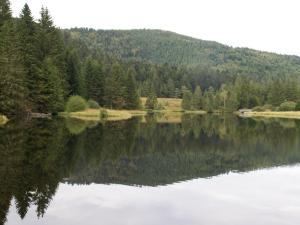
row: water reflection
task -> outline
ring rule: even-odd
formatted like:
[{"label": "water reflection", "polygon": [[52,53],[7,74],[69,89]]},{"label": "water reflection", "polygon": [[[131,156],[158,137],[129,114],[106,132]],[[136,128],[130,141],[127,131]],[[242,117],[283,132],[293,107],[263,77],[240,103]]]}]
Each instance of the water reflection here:
[{"label": "water reflection", "polygon": [[23,219],[32,205],[36,205],[36,214],[39,218],[44,215],[56,192],[60,182],[67,184],[85,184],[96,183],[103,184],[112,183],[117,184],[153,186],[165,185],[200,177],[205,178],[233,171],[243,172],[268,167],[300,163],[300,121],[284,119],[241,119],[231,115],[221,116],[208,115],[204,116],[185,115],[179,120],[169,121],[164,118],[154,116],[150,116],[144,119],[138,118],[126,121],[98,123],[100,124],[69,119],[35,120],[28,122],[11,122],[0,128],[0,225],[5,223],[10,205],[14,201],[19,216]]}]

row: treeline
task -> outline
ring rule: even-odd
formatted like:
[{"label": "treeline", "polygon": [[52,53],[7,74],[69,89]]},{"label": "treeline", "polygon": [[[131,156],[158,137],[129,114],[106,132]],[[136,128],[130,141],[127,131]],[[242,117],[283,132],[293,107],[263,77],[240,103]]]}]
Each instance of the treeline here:
[{"label": "treeline", "polygon": [[137,108],[139,105],[139,98],[134,75],[132,70],[123,63],[117,60],[110,60],[104,67],[101,60],[89,52],[85,58],[80,58],[75,47],[66,45],[60,30],[54,26],[52,19],[47,8],[41,8],[41,16],[39,20],[35,22],[28,5],[25,5],[20,14],[19,18],[13,18],[11,14],[10,3],[8,0],[2,0],[0,6],[0,113],[9,116],[22,115],[33,112],[46,113],[55,113],[64,110],[66,100],[69,96],[76,95],[80,95],[88,99],[93,99],[103,106],[118,108]]},{"label": "treeline", "polygon": [[198,85],[194,91],[184,87],[182,88],[183,96],[182,108],[186,110],[204,110],[209,112],[216,111],[234,111],[243,108],[250,108],[258,111],[273,110],[278,111],[276,110],[287,111],[300,110],[300,85],[298,79],[294,78],[275,79],[271,79],[264,82],[258,82],[245,77],[238,76],[233,83],[223,83],[219,89],[215,89],[211,87],[203,91],[201,89]]}]

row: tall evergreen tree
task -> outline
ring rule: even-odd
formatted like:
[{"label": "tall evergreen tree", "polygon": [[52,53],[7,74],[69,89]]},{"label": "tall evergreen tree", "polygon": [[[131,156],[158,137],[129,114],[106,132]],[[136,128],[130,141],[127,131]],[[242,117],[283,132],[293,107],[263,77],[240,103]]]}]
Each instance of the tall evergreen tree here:
[{"label": "tall evergreen tree", "polygon": [[200,86],[197,86],[194,93],[193,98],[193,108],[197,110],[200,110],[202,107],[202,92]]},{"label": "tall evergreen tree", "polygon": [[125,93],[125,89],[123,85],[122,84],[122,80],[124,76],[124,71],[120,64],[116,62],[112,65],[110,76],[106,79],[105,86],[105,96],[104,101],[105,99],[105,104],[107,107],[120,109],[124,108],[125,104],[124,93]]},{"label": "tall evergreen tree", "polygon": [[94,59],[88,58],[85,63],[84,70],[84,75],[86,82],[87,98],[90,99],[97,101],[100,105],[104,105],[104,98],[103,100],[104,94],[104,85],[105,81],[104,79],[102,65]]},{"label": "tall evergreen tree", "polygon": [[74,49],[67,49],[65,54],[66,72],[68,91],[67,95],[79,95],[84,96],[85,94],[84,80],[82,75],[81,66],[80,60],[77,51]]},{"label": "tall evergreen tree", "polygon": [[182,107],[185,110],[191,110],[192,108],[193,99],[193,95],[191,91],[190,90],[186,90],[183,92]]},{"label": "tall evergreen tree", "polygon": [[4,26],[5,21],[7,21],[11,19],[11,11],[10,4],[9,0],[0,0],[0,28],[3,24]]},{"label": "tall evergreen tree", "polygon": [[17,35],[16,34],[16,27],[10,16],[10,10],[8,1],[0,1],[1,16],[0,41],[0,113],[4,114],[8,116],[24,113],[25,107],[26,91],[24,82],[25,76],[24,69],[20,61],[20,54]]},{"label": "tall evergreen tree", "polygon": [[132,68],[130,68],[127,72],[125,82],[125,104],[126,102],[125,108],[130,109],[136,109],[139,107],[140,103],[140,99],[138,94],[137,89],[135,78],[135,70]]},{"label": "tall evergreen tree", "polygon": [[[38,49],[36,43],[37,43],[36,34],[37,36],[36,26],[33,20],[29,6],[25,4],[20,15],[20,19],[18,23],[18,32],[20,47],[21,61],[24,67],[26,75],[25,80],[27,90],[32,90],[36,88],[36,82],[38,75],[38,68],[40,65],[38,58]],[[37,106],[34,101],[35,96],[33,91],[29,91],[27,101],[27,111],[36,111]]]}]

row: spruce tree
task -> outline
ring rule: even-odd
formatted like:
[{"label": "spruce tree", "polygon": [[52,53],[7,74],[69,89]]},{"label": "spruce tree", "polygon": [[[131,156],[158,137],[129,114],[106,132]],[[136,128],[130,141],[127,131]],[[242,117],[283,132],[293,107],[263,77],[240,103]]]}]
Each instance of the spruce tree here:
[{"label": "spruce tree", "polygon": [[132,68],[130,68],[127,72],[125,82],[125,108],[130,109],[136,109],[139,107],[140,103],[140,99],[137,91],[137,87],[135,79],[135,70]]},{"label": "spruce tree", "polygon": [[[29,6],[25,4],[20,15],[20,19],[18,23],[18,31],[19,41],[20,45],[19,45],[21,56],[21,62],[24,67],[26,75],[25,80],[27,90],[32,90],[36,88],[36,82],[38,74],[38,68],[40,65],[38,58],[38,52],[36,34],[37,36],[36,26],[33,20]],[[36,111],[36,105],[34,101],[35,97],[34,92],[28,91],[27,105],[28,111]]]},{"label": "spruce tree", "polygon": [[192,109],[193,95],[191,91],[189,90],[184,90],[183,94],[182,105],[182,109],[186,110],[190,110]]},{"label": "spruce tree", "polygon": [[197,110],[200,110],[202,107],[202,92],[200,86],[197,86],[194,93],[193,98],[193,108]]},{"label": "spruce tree", "polygon": [[67,94],[68,96],[73,95],[79,95],[83,96],[85,95],[84,86],[84,81],[82,75],[80,60],[76,49],[67,49],[65,54],[66,72],[68,93]]},{"label": "spruce tree", "polygon": [[97,104],[103,105],[104,103],[103,96],[104,98],[104,79],[102,65],[95,60],[91,58],[88,58],[85,63],[84,70],[84,75],[86,82],[87,98],[95,101],[99,103]]},{"label": "spruce tree", "polygon": [[104,98],[106,106],[112,108],[121,109],[125,107],[125,101],[124,97],[125,89],[122,83],[122,82],[124,75],[124,71],[120,64],[116,62],[112,64],[112,66],[110,75],[107,78],[105,84],[105,94]]},{"label": "spruce tree", "polygon": [[11,11],[10,4],[9,0],[0,0],[0,26],[1,28],[4,24],[6,20],[7,21],[11,19]]},{"label": "spruce tree", "polygon": [[24,82],[25,76],[24,69],[20,61],[20,54],[17,35],[16,34],[16,27],[10,16],[10,10],[8,1],[0,1],[1,14],[1,18],[0,25],[1,23],[0,38],[0,114],[4,114],[8,116],[11,116],[24,113],[26,109],[25,98],[26,100],[26,91]]}]

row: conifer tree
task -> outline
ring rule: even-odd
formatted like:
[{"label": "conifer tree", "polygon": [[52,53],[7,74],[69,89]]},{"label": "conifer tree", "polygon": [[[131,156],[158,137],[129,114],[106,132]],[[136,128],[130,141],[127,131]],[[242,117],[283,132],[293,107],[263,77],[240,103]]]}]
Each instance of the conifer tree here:
[{"label": "conifer tree", "polygon": [[67,49],[65,54],[66,72],[68,91],[67,95],[79,95],[83,96],[85,95],[84,86],[84,82],[81,71],[81,65],[77,51],[74,49]]},{"label": "conifer tree", "polygon": [[140,99],[138,94],[137,89],[135,78],[135,70],[132,68],[130,68],[127,72],[126,76],[125,85],[125,104],[126,102],[125,108],[130,109],[136,109],[139,107],[140,103]]},{"label": "conifer tree", "polygon": [[120,109],[124,108],[125,104],[124,93],[125,93],[125,89],[123,85],[122,84],[122,80],[124,76],[124,71],[120,64],[115,62],[112,66],[110,75],[109,76],[106,80],[105,85],[105,96],[104,101],[105,99],[105,104],[107,107]]},{"label": "conifer tree", "polygon": [[[36,26],[33,20],[29,6],[25,4],[20,15],[20,19],[18,23],[18,31],[19,41],[20,45],[19,45],[21,56],[21,61],[24,67],[26,75],[25,78],[25,82],[27,90],[31,90],[36,89],[36,82],[38,74],[38,67],[40,66],[40,62],[38,60],[38,49],[36,44],[37,42],[36,36],[37,34],[36,30]],[[28,111],[36,111],[36,106],[34,100],[35,99],[34,92],[28,91],[27,106]]]},{"label": "conifer tree", "polygon": [[5,21],[7,21],[11,19],[11,11],[10,4],[9,0],[0,0],[0,28],[3,24],[4,26]]},{"label": "conifer tree", "polygon": [[200,110],[202,107],[202,92],[200,86],[197,86],[194,93],[193,98],[193,105],[192,107],[197,110]]},{"label": "conifer tree", "polygon": [[182,108],[185,110],[191,110],[192,108],[193,99],[193,95],[191,91],[189,90],[184,90],[183,95],[182,104]]},{"label": "conifer tree", "polygon": [[25,101],[26,97],[26,91],[24,82],[25,76],[24,69],[20,61],[20,54],[18,46],[18,39],[16,33],[16,29],[15,24],[12,20],[10,16],[10,10],[8,1],[0,1],[0,7],[1,11],[0,24],[1,24],[0,31],[0,114],[4,114],[10,116],[18,114],[22,114],[26,109],[26,105]]},{"label": "conifer tree", "polygon": [[95,100],[96,101],[101,105],[105,104],[104,103],[103,96],[104,98],[104,79],[102,65],[95,60],[90,58],[88,58],[85,63],[84,70],[84,76],[86,81],[87,97],[89,99]]}]

